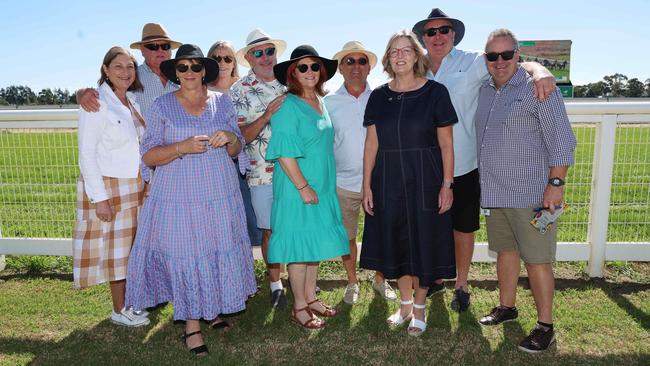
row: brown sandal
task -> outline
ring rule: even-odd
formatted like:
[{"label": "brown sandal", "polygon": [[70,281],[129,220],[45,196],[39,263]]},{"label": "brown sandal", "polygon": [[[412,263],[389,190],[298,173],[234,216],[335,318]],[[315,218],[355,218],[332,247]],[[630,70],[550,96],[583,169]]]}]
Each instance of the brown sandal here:
[{"label": "brown sandal", "polygon": [[[309,306],[307,306],[297,310],[292,308],[291,319],[302,326],[304,328],[310,330],[316,330],[321,329],[325,327],[325,322],[322,320],[315,317],[314,316]],[[297,318],[297,314],[304,311],[312,317],[308,321],[302,322]]]},{"label": "brown sandal", "polygon": [[[315,314],[319,316],[328,317],[333,317],[338,313],[335,309],[330,306],[325,304],[318,299],[316,299],[308,303],[308,305],[311,311]],[[322,306],[325,310],[326,311],[322,312],[319,310],[312,308],[311,305],[317,303]]]}]

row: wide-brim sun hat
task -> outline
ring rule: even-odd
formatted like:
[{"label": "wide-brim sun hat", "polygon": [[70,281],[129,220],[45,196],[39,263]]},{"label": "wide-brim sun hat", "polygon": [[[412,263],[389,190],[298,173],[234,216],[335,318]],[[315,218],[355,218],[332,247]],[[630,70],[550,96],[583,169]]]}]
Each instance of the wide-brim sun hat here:
[{"label": "wide-brim sun hat", "polygon": [[156,41],[162,41],[170,43],[171,49],[175,49],[180,47],[182,43],[175,41],[171,39],[162,25],[157,23],[148,23],[144,25],[142,32],[142,40],[132,43],[130,46],[131,49],[141,49],[142,44],[150,43]]},{"label": "wide-brim sun hat", "polygon": [[250,65],[244,56],[248,53],[249,50],[255,47],[265,44],[273,44],[276,49],[276,57],[280,57],[286,49],[286,42],[283,40],[273,38],[265,32],[258,28],[250,32],[246,40],[246,46],[236,52],[235,57],[239,65],[250,68]]},{"label": "wide-brim sun hat", "polygon": [[281,63],[275,65],[273,69],[276,79],[283,85],[287,86],[287,72],[290,65],[304,58],[308,58],[309,57],[319,59],[324,65],[327,75],[327,77],[325,81],[330,79],[335,75],[339,61],[329,59],[319,56],[318,52],[310,45],[302,45],[295,48],[291,54],[290,59]]},{"label": "wide-brim sun hat", "polygon": [[213,58],[204,57],[203,53],[198,46],[191,44],[183,44],[177,51],[174,58],[164,61],[160,64],[160,70],[167,78],[169,80],[177,84],[181,84],[176,74],[176,70],[175,65],[177,61],[185,59],[190,60],[196,60],[204,65],[205,73],[204,80],[206,84],[212,82],[217,79],[219,71],[218,63]]},{"label": "wide-brim sun hat", "polygon": [[424,45],[423,37],[424,33],[424,27],[429,21],[438,19],[445,20],[450,22],[455,34],[454,46],[458,45],[464,37],[465,27],[463,22],[455,18],[450,17],[439,8],[434,8],[429,15],[428,18],[422,20],[418,22],[413,26],[412,30],[417,36],[419,41]]},{"label": "wide-brim sun hat", "polygon": [[333,59],[338,61],[339,65],[342,61],[342,58],[350,54],[355,53],[362,53],[367,57],[370,65],[371,70],[376,65],[377,61],[377,56],[372,52],[366,49],[362,43],[358,41],[349,41],[343,46],[342,50],[333,55]]}]

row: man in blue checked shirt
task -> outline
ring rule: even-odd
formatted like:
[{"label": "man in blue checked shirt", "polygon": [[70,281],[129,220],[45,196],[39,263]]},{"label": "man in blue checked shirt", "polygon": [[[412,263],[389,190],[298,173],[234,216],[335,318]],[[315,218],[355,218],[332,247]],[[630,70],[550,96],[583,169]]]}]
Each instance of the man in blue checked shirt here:
[{"label": "man in blue checked shirt", "polygon": [[499,29],[489,35],[484,54],[490,78],[481,86],[475,120],[477,136],[481,202],[486,218],[489,249],[497,252],[497,267],[500,304],[478,321],[483,325],[490,326],[517,319],[518,311],[515,305],[516,291],[521,258],[525,263],[537,311],[538,321],[531,333],[520,342],[519,349],[531,353],[544,352],[555,342],[552,312],[554,289],[554,277],[551,263],[555,261],[557,223],[543,234],[529,223],[535,214],[535,208],[543,207],[553,213],[564,202],[564,182],[569,165],[573,164],[576,140],[570,126],[560,91],[556,89],[544,102],[535,98],[533,80],[517,62],[519,58],[518,42],[511,30]]}]

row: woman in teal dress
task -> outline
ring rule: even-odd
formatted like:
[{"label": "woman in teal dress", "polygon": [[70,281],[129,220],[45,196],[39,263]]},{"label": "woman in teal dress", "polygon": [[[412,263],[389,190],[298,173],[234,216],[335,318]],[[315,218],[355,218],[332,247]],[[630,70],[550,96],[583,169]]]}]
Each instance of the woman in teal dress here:
[{"label": "woman in teal dress", "polygon": [[290,60],[276,65],[274,71],[277,80],[288,87],[288,95],[281,107],[271,118],[272,134],[265,159],[275,161],[273,184],[274,197],[271,220],[272,235],[270,240],[268,258],[270,263],[288,263],[289,278],[294,298],[291,318],[307,329],[319,329],[325,327],[325,321],[319,317],[330,317],[336,315],[336,310],[317,299],[315,290],[319,261],[349,254],[346,232],[342,224],[339,204],[336,192],[335,162],[333,152],[334,131],[328,114],[321,99],[324,95],[323,84],[335,74],[338,62],[320,57],[313,47],[305,45],[297,47],[292,53]]}]

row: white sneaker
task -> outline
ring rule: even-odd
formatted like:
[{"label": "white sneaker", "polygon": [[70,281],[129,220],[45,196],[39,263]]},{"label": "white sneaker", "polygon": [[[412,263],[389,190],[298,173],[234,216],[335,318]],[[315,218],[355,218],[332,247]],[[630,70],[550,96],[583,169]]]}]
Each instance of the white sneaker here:
[{"label": "white sneaker", "polygon": [[395,292],[388,282],[385,280],[379,283],[376,283],[373,279],[372,281],[372,285],[373,289],[379,293],[384,299],[389,300],[396,300],[397,296]]},{"label": "white sneaker", "polygon": [[135,314],[132,309],[122,309],[120,313],[116,313],[113,309],[111,317],[111,322],[117,325],[129,327],[135,327],[144,326],[150,324],[150,320],[145,316],[139,316]]},{"label": "white sneaker", "polygon": [[134,315],[141,317],[148,317],[149,314],[147,310],[134,310],[132,306],[127,309],[128,310],[132,311]]},{"label": "white sneaker", "polygon": [[357,303],[358,301],[360,290],[358,283],[353,283],[355,284],[348,284],[346,288],[343,300],[346,303],[352,305]]}]

